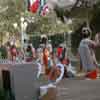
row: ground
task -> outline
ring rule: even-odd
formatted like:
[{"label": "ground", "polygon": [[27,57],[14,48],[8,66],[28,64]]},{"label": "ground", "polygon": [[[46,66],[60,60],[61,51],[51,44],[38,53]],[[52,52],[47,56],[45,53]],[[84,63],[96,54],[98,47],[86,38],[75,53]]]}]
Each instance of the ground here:
[{"label": "ground", "polygon": [[100,79],[94,80],[81,80],[73,79],[67,80],[69,79],[64,79],[60,84],[59,83],[57,87],[58,89],[58,93],[57,100],[100,100]]},{"label": "ground", "polygon": [[[67,78],[63,79],[58,85],[57,83],[57,91],[58,89],[57,95],[57,99],[54,100],[100,100],[100,79],[92,80],[80,79],[76,78],[78,79],[68,79]],[[0,64],[0,70],[3,68],[5,68],[5,66],[1,66]],[[28,89],[28,86],[26,83],[27,87]],[[29,74],[25,74],[28,75],[29,77]],[[1,78],[1,74],[0,76]],[[23,76],[22,74],[21,76]],[[28,67],[29,69],[29,66]]]}]

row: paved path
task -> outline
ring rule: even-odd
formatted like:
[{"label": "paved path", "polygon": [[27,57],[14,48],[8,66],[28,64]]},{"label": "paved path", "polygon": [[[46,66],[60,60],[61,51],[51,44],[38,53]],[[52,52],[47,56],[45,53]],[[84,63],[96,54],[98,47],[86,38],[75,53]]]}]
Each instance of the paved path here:
[{"label": "paved path", "polygon": [[[75,79],[71,80],[70,78],[70,80],[66,79],[63,79],[57,86],[58,91],[57,96],[57,100],[100,100],[100,79],[94,80],[83,80]],[[0,64],[0,69],[1,71],[2,67],[4,68],[5,66],[1,66]]]},{"label": "paved path", "polygon": [[60,84],[59,83],[57,87],[58,89],[58,97],[57,95],[58,99],[56,100],[100,100],[100,80],[99,79],[97,80],[63,80]]}]

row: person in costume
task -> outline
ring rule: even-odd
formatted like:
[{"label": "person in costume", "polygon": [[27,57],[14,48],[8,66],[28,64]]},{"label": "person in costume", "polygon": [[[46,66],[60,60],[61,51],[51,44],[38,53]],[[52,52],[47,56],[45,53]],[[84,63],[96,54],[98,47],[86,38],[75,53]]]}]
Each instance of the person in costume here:
[{"label": "person in costume", "polygon": [[92,40],[91,39],[91,34],[89,30],[90,29],[84,28],[82,31],[82,36],[83,38],[80,43],[79,48],[79,52],[78,50],[79,53],[81,64],[82,67],[85,72],[86,72],[85,77],[92,79],[96,79],[97,77],[97,75],[98,63],[97,63],[95,55],[94,50],[98,45],[98,43]]}]

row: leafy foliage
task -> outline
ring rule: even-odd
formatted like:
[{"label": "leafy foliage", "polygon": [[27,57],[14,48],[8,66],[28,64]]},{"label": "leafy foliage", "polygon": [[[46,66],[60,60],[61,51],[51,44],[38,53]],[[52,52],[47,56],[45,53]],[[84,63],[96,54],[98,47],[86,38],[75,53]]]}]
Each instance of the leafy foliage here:
[{"label": "leafy foliage", "polygon": [[7,58],[7,53],[6,48],[2,46],[0,49],[0,58],[4,58],[3,59]]},{"label": "leafy foliage", "polygon": [[[48,39],[51,40],[52,46],[55,47],[56,47],[60,44],[64,42],[64,37],[63,33],[61,34],[57,33],[59,34],[52,35],[48,35]],[[36,49],[37,47],[38,49],[40,42],[41,44],[41,37],[39,36],[34,36],[30,38],[32,42],[32,43]]]},{"label": "leafy foliage", "polygon": [[60,23],[59,25],[57,22],[59,20],[57,20],[55,15],[53,14],[51,15],[49,15],[44,17],[38,16],[39,15],[34,16],[34,22],[30,23],[29,24],[26,31],[28,32],[26,33],[32,34],[36,33],[45,34],[51,34],[54,33],[52,34],[56,33],[60,32],[58,33],[62,32],[61,33],[68,31],[68,27],[67,24],[65,24],[61,22]]},{"label": "leafy foliage", "polygon": [[0,24],[1,28],[0,26],[0,31],[3,32],[7,31],[5,32],[12,32],[10,33],[16,32],[13,27],[13,25],[12,27],[13,23],[18,22],[19,24],[19,19],[21,14],[25,9],[24,8],[24,4],[22,0],[3,0],[5,1],[2,0],[2,6],[3,8],[7,7],[9,8],[5,11],[1,13],[0,14],[0,23],[3,23],[1,24]]},{"label": "leafy foliage", "polygon": [[0,90],[0,100],[5,100],[5,94],[3,90],[1,88]]},{"label": "leafy foliage", "polygon": [[100,17],[99,19],[100,15],[100,2],[96,5],[95,5],[94,9],[94,13],[93,11],[94,15],[90,24],[91,28],[92,29],[94,33],[99,32],[100,32],[100,26],[99,28],[100,24]]}]

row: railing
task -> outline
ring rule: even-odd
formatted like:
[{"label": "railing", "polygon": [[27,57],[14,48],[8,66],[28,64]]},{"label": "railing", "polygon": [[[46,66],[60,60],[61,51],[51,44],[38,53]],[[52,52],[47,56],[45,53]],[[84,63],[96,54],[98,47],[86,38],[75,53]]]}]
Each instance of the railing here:
[{"label": "railing", "polygon": [[14,60],[14,61],[7,59],[0,59],[0,64],[32,64],[33,63],[34,65],[35,61],[29,62],[24,61],[26,60]]}]

